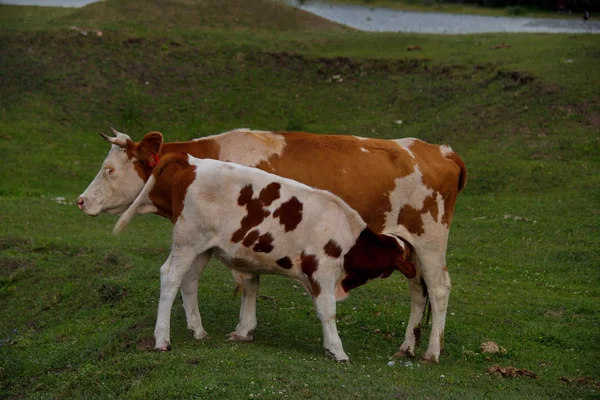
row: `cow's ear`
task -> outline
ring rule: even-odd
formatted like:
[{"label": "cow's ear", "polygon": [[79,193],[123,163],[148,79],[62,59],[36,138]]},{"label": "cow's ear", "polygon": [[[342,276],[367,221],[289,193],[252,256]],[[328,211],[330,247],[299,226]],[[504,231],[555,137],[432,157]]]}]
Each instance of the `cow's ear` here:
[{"label": "cow's ear", "polygon": [[161,133],[157,132],[151,132],[147,133],[139,144],[137,148],[137,157],[139,161],[149,166],[153,167],[156,165],[163,141],[163,137]]}]

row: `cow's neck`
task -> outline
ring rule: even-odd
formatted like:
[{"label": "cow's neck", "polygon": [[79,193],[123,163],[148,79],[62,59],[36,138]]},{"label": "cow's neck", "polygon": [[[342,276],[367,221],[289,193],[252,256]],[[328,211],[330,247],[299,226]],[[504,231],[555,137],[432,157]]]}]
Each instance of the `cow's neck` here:
[{"label": "cow's neck", "polygon": [[219,159],[219,146],[213,139],[201,139],[187,142],[173,142],[163,143],[160,153],[160,156],[169,153],[178,152],[187,153],[197,158],[202,158]]}]

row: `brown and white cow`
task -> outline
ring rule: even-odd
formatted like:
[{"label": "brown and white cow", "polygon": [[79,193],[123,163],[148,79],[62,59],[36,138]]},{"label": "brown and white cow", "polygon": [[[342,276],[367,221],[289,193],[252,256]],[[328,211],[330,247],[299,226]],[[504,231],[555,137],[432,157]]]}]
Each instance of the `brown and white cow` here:
[{"label": "brown and white cow", "polygon": [[[300,283],[312,297],[323,328],[325,350],[341,363],[349,360],[343,349],[336,327],[336,300],[345,299],[350,289],[362,285],[369,279],[390,276],[396,269],[413,279],[416,274],[414,265],[406,260],[410,253],[410,247],[398,238],[373,232],[361,218],[359,214],[338,197],[329,192],[312,188],[293,180],[284,178],[257,169],[236,164],[208,159],[198,159],[183,153],[172,153],[161,160],[138,197],[115,225],[115,232],[122,230],[137,212],[156,212],[161,208],[174,218],[172,251],[161,269],[161,290],[155,334],[157,349],[167,350],[170,344],[170,315],[174,298],[186,275],[191,271],[196,259],[206,259],[212,254],[236,273],[242,285],[249,281],[257,281],[258,274],[276,274],[286,276]],[[249,334],[255,328],[256,320],[243,328],[243,332]],[[234,334],[240,334],[239,327]]]},{"label": "brown and white cow", "polygon": [[[132,203],[149,177],[159,158],[173,152],[185,152],[195,157],[217,159],[254,167],[336,194],[360,214],[363,219],[374,232],[396,235],[409,242],[414,251],[412,258],[417,270],[416,278],[409,280],[411,299],[411,311],[405,337],[396,356],[413,356],[428,295],[432,311],[432,324],[428,348],[423,357],[424,361],[438,362],[442,343],[451,283],[445,258],[450,225],[458,192],[466,185],[466,168],[460,157],[447,145],[432,145],[413,138],[386,140],[337,135],[318,135],[301,132],[268,132],[239,129],[233,131],[188,142],[163,143],[162,134],[155,132],[149,133],[138,143],[131,140],[129,136],[115,131],[116,137],[110,138],[104,135],[113,145],[98,174],[78,200],[78,206],[87,214],[96,215],[102,212],[120,214]],[[207,335],[201,325],[197,302],[197,280],[209,259],[198,259],[181,287],[189,326],[193,329],[196,339]],[[239,325],[234,338],[250,338],[242,328],[254,322],[257,282],[244,283]],[[156,213],[175,221],[165,208],[159,205]]]}]

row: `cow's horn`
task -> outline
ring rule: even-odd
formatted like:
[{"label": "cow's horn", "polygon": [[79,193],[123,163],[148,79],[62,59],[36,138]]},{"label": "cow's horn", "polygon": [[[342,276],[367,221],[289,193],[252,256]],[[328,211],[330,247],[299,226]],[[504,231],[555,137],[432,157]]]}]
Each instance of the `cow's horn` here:
[{"label": "cow's horn", "polygon": [[127,144],[125,139],[119,138],[114,137],[114,138],[107,135],[101,132],[100,133],[101,137],[107,141],[115,145],[120,147],[125,148]]}]

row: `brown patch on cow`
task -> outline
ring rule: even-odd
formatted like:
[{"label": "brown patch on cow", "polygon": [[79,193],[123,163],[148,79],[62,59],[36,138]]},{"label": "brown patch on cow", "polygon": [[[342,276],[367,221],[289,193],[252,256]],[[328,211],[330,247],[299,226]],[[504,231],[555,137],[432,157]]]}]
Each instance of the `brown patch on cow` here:
[{"label": "brown patch on cow", "polygon": [[[411,151],[417,156],[417,161],[422,172],[423,176],[423,183],[434,191],[434,196],[441,195],[444,205],[444,214],[440,221],[449,227],[451,222],[457,195],[466,185],[467,179],[467,171],[463,161],[456,153],[451,152],[443,156],[440,151],[440,146],[428,144],[421,141],[415,141],[411,147]],[[423,210],[424,213],[430,210]]]},{"label": "brown patch on cow", "polygon": [[436,196],[435,194],[430,196],[425,199],[423,204],[422,213],[424,214],[428,212],[430,213],[434,221],[439,222],[438,219],[438,205],[436,200]]},{"label": "brown patch on cow", "polygon": [[353,136],[333,135],[316,135],[304,132],[272,132],[281,135],[285,138],[286,144],[282,155],[274,155],[267,160],[257,164],[257,168],[288,178],[295,180],[316,188],[329,191],[340,197],[359,213],[369,227],[379,233],[384,228],[386,212],[392,211],[388,195],[395,187],[394,179],[411,174],[414,169],[414,161],[410,155],[395,142],[388,140],[363,138],[359,139]]},{"label": "brown patch on cow", "polygon": [[276,261],[276,264],[285,269],[291,269],[293,265],[289,257],[286,256]]},{"label": "brown patch on cow", "polygon": [[442,267],[442,270],[447,272],[448,270],[449,272],[447,265],[444,265],[444,267]]},{"label": "brown patch on cow", "polygon": [[422,219],[421,212],[413,207],[409,205],[405,205],[400,211],[398,215],[397,223],[403,226],[411,233],[419,236],[424,233],[424,225]]},{"label": "brown patch on cow", "polygon": [[280,190],[281,186],[279,183],[273,182],[268,185],[260,192],[259,199],[265,206],[269,206],[273,201],[277,200],[280,196]]},{"label": "brown patch on cow", "polygon": [[[370,279],[380,277],[385,278],[391,275],[394,271],[398,270],[410,279],[416,276],[416,270],[413,264],[407,260],[410,256],[411,252],[403,249],[393,237],[377,234],[369,228],[365,228],[358,237],[354,245],[344,257],[344,268],[346,272],[346,276],[342,281],[342,287],[347,291],[364,284]],[[403,242],[408,250],[410,247],[407,242]]]},{"label": "brown patch on cow", "polygon": [[302,219],[303,204],[294,196],[289,200],[281,205],[273,214],[273,218],[279,218],[281,223],[285,228],[286,232],[294,230],[298,225]]},{"label": "brown patch on cow", "polygon": [[307,254],[302,251],[301,258],[301,268],[304,273],[309,279],[311,287],[311,293],[313,297],[317,297],[320,293],[321,289],[319,284],[311,277],[318,268],[318,260],[316,255]]},{"label": "brown patch on cow", "polygon": [[270,253],[273,249],[273,247],[271,243],[273,242],[273,238],[271,234],[267,233],[262,235],[258,238],[258,243],[256,243],[252,249],[256,252]]},{"label": "brown patch on cow", "polygon": [[335,240],[332,239],[327,242],[328,243],[324,246],[324,250],[327,255],[333,258],[337,258],[341,256],[342,250],[341,248]]},{"label": "brown patch on cow", "polygon": [[247,215],[242,219],[240,228],[232,235],[231,241],[235,243],[240,242],[245,237],[249,230],[263,222],[266,217],[270,215],[270,211],[263,209],[263,204],[260,199],[253,199],[253,190],[251,185],[248,185],[241,189],[238,199],[238,204],[241,206],[245,206],[247,210]]},{"label": "brown patch on cow", "polygon": [[259,231],[257,230],[252,230],[247,234],[242,243],[245,247],[250,247],[254,245],[259,236]]},{"label": "brown patch on cow", "polygon": [[161,149],[160,157],[168,153],[177,152],[185,152],[197,158],[206,158],[219,160],[220,146],[214,139],[202,138],[202,139],[185,142],[174,142],[164,143]]},{"label": "brown patch on cow", "polygon": [[149,194],[149,197],[154,205],[158,209],[157,214],[170,219],[174,222],[177,220],[183,209],[183,204],[188,188],[196,178],[196,167],[188,163],[188,155],[183,153],[170,153],[161,159],[159,163],[154,169],[153,174],[156,180],[156,184]]},{"label": "brown patch on cow", "polygon": [[430,196],[426,197],[420,210],[418,210],[409,205],[405,205],[400,211],[398,215],[397,223],[404,226],[411,233],[419,236],[424,234],[424,227],[423,216],[428,213],[430,213],[434,221],[439,222],[438,217],[439,219],[438,205],[436,200],[437,194],[435,193]]}]

